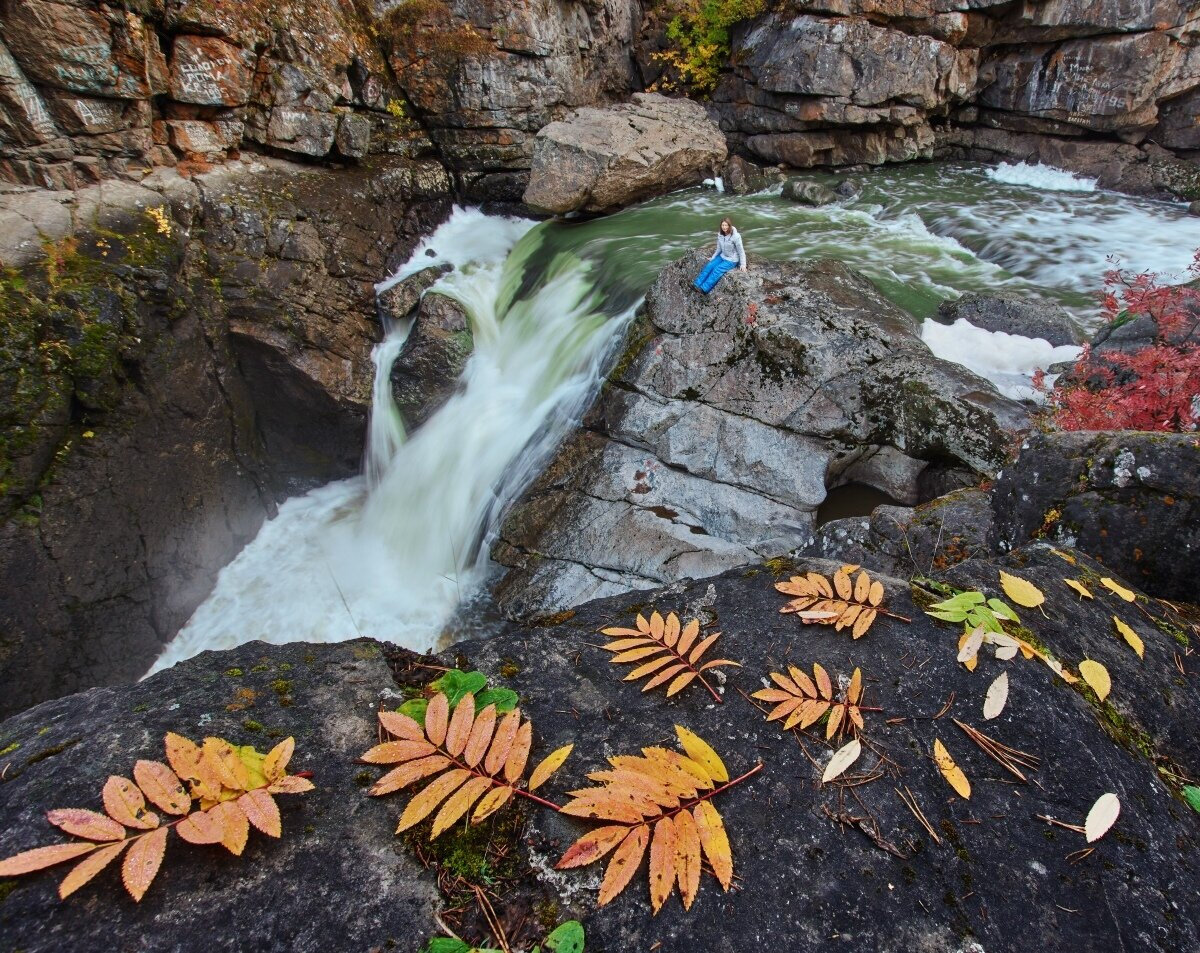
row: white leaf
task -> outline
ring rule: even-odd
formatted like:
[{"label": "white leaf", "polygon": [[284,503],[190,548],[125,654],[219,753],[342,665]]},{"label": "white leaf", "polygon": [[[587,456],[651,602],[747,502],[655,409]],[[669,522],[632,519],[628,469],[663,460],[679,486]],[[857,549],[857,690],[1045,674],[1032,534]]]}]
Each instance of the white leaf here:
[{"label": "white leaf", "polygon": [[1021,644],[1014,638],[1004,633],[990,633],[985,640],[995,646],[995,657],[1000,660],[1009,660],[1016,656]]},{"label": "white leaf", "polygon": [[822,777],[822,782],[827,783],[835,779],[854,763],[861,754],[861,744],[857,739],[853,739],[835,753],[826,767]]},{"label": "white leaf", "polygon": [[1114,793],[1105,793],[1097,800],[1088,813],[1085,823],[1085,835],[1088,843],[1092,843],[1104,836],[1116,821],[1120,813],[1120,801]]},{"label": "white leaf", "polygon": [[967,662],[974,658],[977,654],[979,649],[982,644],[985,632],[982,627],[977,627],[972,632],[958,654],[957,661],[961,663]]},{"label": "white leaf", "polygon": [[1010,660],[1015,657],[1019,650],[1019,646],[1015,645],[1011,646],[1002,646],[997,648],[995,652],[995,657],[999,660]]},{"label": "white leaf", "polygon": [[988,688],[983,708],[983,716],[985,720],[990,720],[995,718],[1002,712],[1007,700],[1009,689],[1008,675],[1005,671],[999,675]]}]

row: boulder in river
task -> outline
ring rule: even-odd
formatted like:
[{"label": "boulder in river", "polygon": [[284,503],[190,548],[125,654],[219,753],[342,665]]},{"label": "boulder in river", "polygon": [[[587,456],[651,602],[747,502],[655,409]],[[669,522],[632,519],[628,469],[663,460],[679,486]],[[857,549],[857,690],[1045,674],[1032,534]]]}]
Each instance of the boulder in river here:
[{"label": "boulder in river", "polygon": [[698,251],[664,268],[627,334],[623,354],[585,422],[506,518],[492,556],[510,569],[495,591],[505,611],[519,614],[552,612],[601,595],[706,574],[804,546],[812,540],[815,515],[829,487],[854,480],[910,503],[921,497],[920,480],[930,462],[985,474],[1001,468],[1013,433],[1027,426],[1026,411],[963,367],[936,359],[919,337],[918,323],[845,265],[831,261],[784,262],[756,259],[748,272],[733,271],[706,297],[690,285],[705,257]]},{"label": "boulder in river", "polygon": [[815,206],[821,206],[835,203],[838,197],[833,190],[821,184],[797,178],[792,178],[785,182],[782,191],[783,198],[800,203]]},{"label": "boulder in river", "polygon": [[[429,660],[368,639],[325,645],[245,645],[230,652],[208,652],[138,684],[51,700],[0,724],[0,856],[66,839],[44,820],[48,808],[100,808],[100,786],[140,758],[161,759],[164,733],[220,737],[266,750],[283,736],[297,739],[291,771],[311,770],[314,792],[280,798],[283,832],[278,841],[253,831],[243,855],[171,839],[163,869],[140,904],[125,897],[115,865],[66,901],[58,900],[54,870],[4,881],[0,928],[8,945],[32,953],[105,953],[118,948],[204,953],[235,951],[417,950],[446,921],[470,943],[494,945],[473,887],[503,884],[490,901],[513,949],[529,949],[555,921],[582,919],[591,951],[697,948],[732,953],[780,943],[822,953],[844,952],[849,935],[861,950],[1026,953],[1030,950],[1196,949],[1200,928],[1195,892],[1200,816],[1179,798],[1178,777],[1195,777],[1200,755],[1193,715],[1200,705],[1200,674],[1175,668],[1176,640],[1158,626],[1169,610],[1147,603],[1148,614],[1118,600],[1081,601],[1059,581],[1066,572],[1088,579],[1112,571],[1081,554],[1032,544],[998,561],[974,559],[953,568],[948,583],[999,597],[999,569],[1018,574],[1047,593],[1046,614],[1021,609],[1021,635],[1074,671],[1084,657],[1103,663],[1112,680],[1104,703],[1082,684],[1068,685],[1036,657],[999,661],[987,647],[973,673],[955,661],[961,627],[936,621],[922,612],[942,593],[882,575],[884,615],[861,640],[781,614],[775,573],[832,572],[840,563],[809,559],[747,567],[722,576],[587,604],[549,627],[512,626],[489,640],[463,643]],[[673,896],[654,917],[648,902],[646,861],[611,905],[595,905],[602,866],[553,870],[571,842],[598,824],[522,803],[475,827],[461,821],[430,844],[428,820],[404,838],[393,833],[408,792],[372,800],[363,790],[386,769],[354,762],[378,738],[374,711],[395,707],[438,672],[427,665],[479,669],[495,686],[513,689],[533,727],[532,764],[560,745],[575,745],[568,762],[538,793],[558,804],[606,759],[654,744],[677,750],[673,725],[684,725],[712,745],[733,778],[763,768],[712,799],[728,834],[738,886],[725,894],[706,871],[690,912]],[[628,666],[613,666],[595,631],[655,611],[699,618],[707,635],[723,631],[713,650],[743,666],[705,673],[722,705],[696,683],[670,700],[623,679]],[[820,780],[834,748],[821,728],[783,733],[748,696],[790,663],[810,673],[815,662],[830,674],[839,696],[856,667],[865,685],[861,755],[841,782]],[[1075,829],[1107,791],[1118,796],[1122,809],[1114,828],[1092,845]],[[1019,777],[988,756],[954,720],[1024,753]],[[971,783],[970,799],[956,796],[931,758],[939,740]],[[985,722],[980,712],[988,685],[1003,672],[1009,680],[1008,702],[997,718]],[[1115,613],[1145,642],[1144,661],[1111,632]]]},{"label": "boulder in river", "polygon": [[475,345],[467,314],[456,300],[431,291],[422,297],[414,324],[392,369],[392,390],[397,405],[407,426],[413,428],[423,423],[446,402],[458,386],[459,379]]},{"label": "boulder in river", "polygon": [[699,104],[686,99],[669,99],[659,94],[635,94],[631,102],[604,108],[584,108],[544,127],[536,136],[529,184],[523,200],[533,208],[560,215],[572,211],[606,212],[667,191],[697,183],[721,168],[728,153],[723,135]]},{"label": "boulder in river", "polygon": [[1003,292],[979,293],[969,292],[952,301],[942,302],[933,318],[942,324],[952,324],[960,318],[979,328],[989,331],[1043,339],[1053,346],[1082,344],[1086,338],[1081,328],[1065,309],[1059,305]]}]

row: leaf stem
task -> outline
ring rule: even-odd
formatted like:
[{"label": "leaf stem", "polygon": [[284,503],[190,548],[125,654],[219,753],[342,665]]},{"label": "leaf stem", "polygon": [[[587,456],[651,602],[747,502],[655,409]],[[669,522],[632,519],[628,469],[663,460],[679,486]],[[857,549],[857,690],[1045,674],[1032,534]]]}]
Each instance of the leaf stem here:
[{"label": "leaf stem", "polygon": [[685,804],[681,805],[662,817],[669,817],[683,810],[689,809],[696,804],[709,799],[746,780],[763,769],[764,763],[760,760],[754,767],[740,776],[729,781],[717,788],[700,796]]},{"label": "leaf stem", "polygon": [[697,675],[700,682],[709,692],[718,704],[723,704],[723,699],[709,684],[697,670]]},{"label": "leaf stem", "polygon": [[513,791],[517,794],[527,798],[541,805],[552,809],[557,812],[563,811],[561,807],[526,790],[513,787]]}]

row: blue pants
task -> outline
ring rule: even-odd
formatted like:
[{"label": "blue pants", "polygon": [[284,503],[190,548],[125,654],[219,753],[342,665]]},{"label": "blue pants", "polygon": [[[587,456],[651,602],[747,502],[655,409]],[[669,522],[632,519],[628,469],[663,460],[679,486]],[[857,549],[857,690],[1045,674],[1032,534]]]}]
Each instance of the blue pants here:
[{"label": "blue pants", "polygon": [[729,270],[737,266],[737,262],[727,260],[719,256],[708,262],[694,282],[694,287],[706,294],[710,292],[724,274]]}]

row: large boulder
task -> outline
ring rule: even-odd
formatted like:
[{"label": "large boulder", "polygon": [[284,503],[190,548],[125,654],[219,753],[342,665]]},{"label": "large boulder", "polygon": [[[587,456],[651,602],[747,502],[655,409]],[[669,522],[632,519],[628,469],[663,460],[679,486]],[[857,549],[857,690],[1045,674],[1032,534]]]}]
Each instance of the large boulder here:
[{"label": "large boulder", "polygon": [[606,212],[653,195],[696,183],[719,170],[728,155],[724,137],[700,105],[687,99],[671,99],[655,94],[635,94],[631,102],[607,108],[582,108],[563,121],[551,123],[539,132],[534,147],[532,170],[523,201],[535,208],[558,215],[573,211]]},{"label": "large boulder", "polygon": [[[58,900],[54,871],[5,880],[0,926],[8,943],[29,953],[106,953],[114,948],[196,953],[247,949],[247,910],[268,927],[252,943],[262,951],[417,949],[445,923],[472,945],[499,946],[487,920],[502,926],[512,949],[529,949],[554,922],[575,916],[585,923],[588,950],[696,948],[730,953],[783,940],[822,953],[845,951],[848,937],[865,950],[1019,953],[1033,949],[1195,949],[1200,937],[1200,908],[1194,896],[1200,816],[1180,800],[1177,784],[1200,770],[1200,739],[1194,729],[1200,684],[1191,664],[1178,673],[1170,610],[1151,603],[1145,613],[1114,598],[1082,602],[1059,581],[1066,572],[1087,580],[1112,571],[1081,554],[1035,544],[997,561],[971,560],[955,568],[948,584],[1001,596],[997,570],[1018,574],[1046,592],[1045,613],[1021,609],[1022,635],[1075,671],[1084,657],[1106,665],[1113,689],[1103,704],[1081,683],[1068,685],[1037,659],[996,660],[986,648],[973,674],[956,662],[960,626],[935,621],[922,611],[942,594],[883,575],[884,608],[909,621],[882,615],[859,641],[781,614],[775,573],[832,572],[839,563],[812,560],[752,567],[698,582],[591,603],[546,627],[511,626],[488,640],[458,643],[437,659],[419,659],[367,639],[336,645],[248,646],[201,655],[138,684],[49,702],[0,724],[0,856],[66,839],[45,821],[44,811],[61,806],[100,807],[99,789],[109,774],[127,774],[136,758],[161,758],[164,732],[220,736],[264,750],[285,735],[297,739],[291,770],[310,770],[315,791],[283,798],[282,839],[252,833],[242,857],[172,839],[161,874],[139,905],[124,895],[115,866],[66,901]],[[644,859],[625,891],[604,908],[595,905],[602,865],[558,872],[552,867],[573,841],[598,824],[520,802],[476,828],[461,821],[430,844],[428,820],[403,839],[393,833],[407,793],[373,801],[362,789],[385,770],[354,762],[378,737],[372,714],[380,704],[392,709],[440,671],[429,666],[479,668],[494,684],[515,690],[533,727],[532,764],[559,745],[575,745],[564,767],[538,794],[559,805],[610,757],[657,745],[677,749],[673,725],[684,725],[709,742],[735,778],[763,764],[757,774],[712,798],[729,837],[738,888],[724,894],[707,871],[690,912],[674,896],[652,917]],[[707,633],[724,632],[711,650],[744,666],[706,673],[722,705],[696,684],[671,699],[623,679],[629,666],[613,666],[595,631],[655,611],[699,618]],[[840,783],[819,780],[834,748],[820,728],[784,733],[749,696],[790,663],[810,672],[815,661],[829,672],[840,695],[856,666],[864,675],[863,752]],[[1092,846],[1074,829],[1104,792],[1116,793],[1123,808],[1114,828]],[[1026,754],[1024,781],[1004,769],[956,727],[956,720]],[[972,783],[970,800],[955,796],[930,756],[940,740]],[[979,714],[987,687],[1003,671],[1010,680],[1009,702],[998,717],[985,723]],[[1144,661],[1112,633],[1114,613],[1144,640]]]},{"label": "large boulder", "polygon": [[1015,463],[1005,469],[995,487],[993,501],[998,542],[1005,547],[1018,547],[1032,538],[1044,538],[1065,546],[1084,548],[1112,571],[1137,581],[1139,587],[1158,597],[1194,601],[1200,572],[1200,440],[1195,435],[1129,432],[1107,433],[1077,432],[1038,434],[1028,440]]},{"label": "large boulder", "polygon": [[1061,305],[1004,292],[983,294],[971,292],[962,295],[957,299],[941,303],[932,319],[944,324],[953,324],[960,319],[964,319],[976,327],[989,331],[1042,339],[1054,346],[1082,344],[1086,338],[1078,324]]},{"label": "large boulder", "polygon": [[916,320],[883,298],[870,283],[839,263],[756,260],[749,272],[732,272],[706,297],[690,286],[705,257],[698,251],[664,268],[627,335],[624,354],[583,425],[507,517],[492,555],[511,569],[495,590],[504,609],[520,614],[554,611],[600,595],[706,574],[809,544],[817,512],[830,486],[856,481],[912,504],[919,500],[922,474],[931,465],[987,472],[999,469],[1012,434],[1028,425],[1025,411],[964,368],[936,359],[920,339]]},{"label": "large boulder", "polygon": [[473,336],[468,316],[459,301],[432,291],[422,297],[414,324],[393,367],[391,380],[393,396],[407,426],[411,429],[421,425],[441,407],[455,391],[460,377],[474,348]]}]

